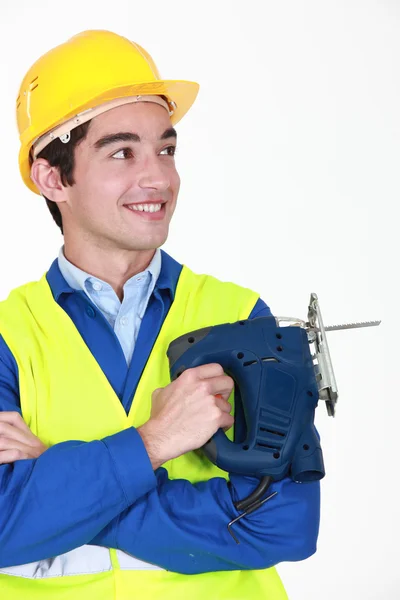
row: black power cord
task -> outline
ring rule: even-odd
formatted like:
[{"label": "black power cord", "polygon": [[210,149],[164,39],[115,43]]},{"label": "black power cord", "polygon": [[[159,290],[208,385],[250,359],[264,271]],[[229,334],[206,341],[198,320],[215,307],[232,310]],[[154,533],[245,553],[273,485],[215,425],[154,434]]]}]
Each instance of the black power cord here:
[{"label": "black power cord", "polygon": [[245,511],[228,524],[228,530],[238,545],[240,543],[231,528],[232,525],[240,519],[247,515],[252,513],[278,493],[274,492],[269,496],[261,501],[260,499],[267,490],[273,479],[271,476],[264,476],[261,480],[257,488],[246,498],[233,504],[238,511]]},{"label": "black power cord", "polygon": [[267,490],[270,484],[272,483],[273,479],[271,476],[263,476],[257,488],[246,498],[234,503],[235,507],[238,511],[243,511],[251,505],[257,502],[263,495]]}]

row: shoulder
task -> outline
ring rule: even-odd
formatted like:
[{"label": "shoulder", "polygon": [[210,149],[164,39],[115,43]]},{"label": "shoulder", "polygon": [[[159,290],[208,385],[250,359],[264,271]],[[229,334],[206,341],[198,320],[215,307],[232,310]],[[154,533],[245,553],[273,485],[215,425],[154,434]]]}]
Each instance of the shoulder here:
[{"label": "shoulder", "polygon": [[39,281],[29,281],[14,288],[9,291],[7,297],[1,300],[0,301],[0,308],[7,306],[11,302],[21,298],[25,295],[27,290],[32,287],[33,287],[39,283]]},{"label": "shoulder", "polygon": [[234,304],[244,307],[246,318],[251,318],[272,316],[269,305],[262,299],[257,291],[235,282],[221,279],[209,274],[203,273],[197,273],[192,270],[186,265],[183,265],[182,276],[185,285],[189,287],[193,290],[201,290],[203,297],[208,296],[214,302],[218,304],[220,303],[226,306]]},{"label": "shoulder", "polygon": [[34,289],[43,284],[43,280],[45,279],[45,273],[40,280],[35,280],[27,282],[16,287],[10,290],[7,297],[0,301],[0,314],[10,306],[23,302],[30,290]]},{"label": "shoulder", "polygon": [[212,291],[215,294],[221,293],[230,295],[230,297],[248,297],[251,296],[256,301],[260,294],[256,291],[233,281],[223,279],[207,273],[201,273],[193,271],[184,263],[182,270],[180,280],[187,285],[189,285],[198,290],[204,290],[208,292]]},{"label": "shoulder", "polygon": [[259,298],[256,303],[252,311],[249,316],[250,319],[261,317],[264,317],[273,316],[269,306],[263,299]]},{"label": "shoulder", "polygon": [[162,278],[170,282],[170,286],[175,296],[177,286],[179,279],[187,287],[191,287],[192,290],[207,292],[208,297],[213,299],[217,298],[224,303],[235,301],[241,302],[245,297],[249,298],[248,318],[272,316],[269,306],[265,301],[261,299],[259,293],[235,282],[223,280],[209,274],[196,272],[187,265],[179,262],[162,250],[163,269],[161,274]]}]

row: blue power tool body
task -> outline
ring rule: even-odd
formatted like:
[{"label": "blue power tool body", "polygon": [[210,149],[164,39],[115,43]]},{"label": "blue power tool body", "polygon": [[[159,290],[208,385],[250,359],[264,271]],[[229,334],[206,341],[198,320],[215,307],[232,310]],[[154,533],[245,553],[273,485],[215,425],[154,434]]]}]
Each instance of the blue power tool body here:
[{"label": "blue power tool body", "polygon": [[[251,495],[235,503],[236,510],[244,512],[229,523],[228,529],[238,544],[239,542],[230,528],[234,522],[257,509],[277,493],[261,499],[271,483],[289,476],[296,482],[303,483],[322,479],[325,474],[323,458],[319,438],[314,425],[315,410],[320,399],[325,401],[329,416],[334,416],[338,394],[325,331],[380,325],[380,321],[374,321],[324,327],[317,295],[311,293],[307,321],[285,317],[264,317],[207,327],[186,334],[172,341],[167,350],[172,382],[187,369],[210,363],[218,363],[234,381],[234,423],[233,442],[220,428],[202,448],[209,460],[225,471],[259,478],[261,482]],[[314,342],[315,354],[311,354],[310,346]],[[289,326],[279,326],[284,321],[291,322]]]},{"label": "blue power tool body", "polygon": [[306,330],[300,327],[277,327],[275,317],[262,317],[256,319],[224,324],[198,330],[182,336],[171,343],[168,350],[171,380],[175,379],[186,369],[210,363],[219,363],[235,383],[234,441],[230,441],[221,428],[202,449],[209,460],[225,471],[261,477],[270,476],[275,481],[289,475],[299,483],[322,478],[325,474],[321,447],[314,426],[314,415],[319,396],[314,367]]}]

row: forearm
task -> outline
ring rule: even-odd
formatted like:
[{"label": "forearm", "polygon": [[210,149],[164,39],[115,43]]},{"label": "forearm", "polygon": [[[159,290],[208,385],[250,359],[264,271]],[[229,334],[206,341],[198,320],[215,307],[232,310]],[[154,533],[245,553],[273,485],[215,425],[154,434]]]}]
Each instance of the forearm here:
[{"label": "forearm", "polygon": [[236,543],[228,531],[227,524],[239,514],[234,507],[233,502],[248,495],[257,486],[257,479],[231,475],[231,486],[222,478],[215,478],[193,485],[185,480],[169,480],[166,470],[161,468],[157,472],[158,486],[121,514],[117,520],[92,540],[94,544],[119,548],[142,560],[156,564],[170,571],[191,574],[213,571],[259,569],[270,567],[284,561],[304,560],[315,552],[319,525],[319,483],[296,484],[287,479],[272,485],[270,491],[278,491],[277,495],[252,514],[239,520],[233,527],[240,544]]},{"label": "forearm", "polygon": [[70,441],[55,445],[34,460],[21,460],[9,465],[0,465],[0,567],[13,566],[39,560],[64,553],[87,543],[118,515],[156,485],[156,479],[143,443],[136,430],[131,428],[99,441],[88,442]]}]

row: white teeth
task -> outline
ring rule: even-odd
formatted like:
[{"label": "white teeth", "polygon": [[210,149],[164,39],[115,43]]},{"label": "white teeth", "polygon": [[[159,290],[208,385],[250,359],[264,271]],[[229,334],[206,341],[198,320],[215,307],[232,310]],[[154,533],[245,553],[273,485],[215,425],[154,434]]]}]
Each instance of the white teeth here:
[{"label": "white teeth", "polygon": [[134,211],[150,212],[152,213],[157,212],[162,209],[161,208],[162,206],[161,202],[156,204],[145,204],[127,205],[127,208]]}]

